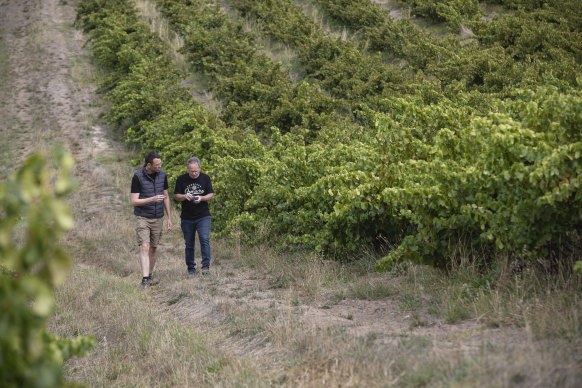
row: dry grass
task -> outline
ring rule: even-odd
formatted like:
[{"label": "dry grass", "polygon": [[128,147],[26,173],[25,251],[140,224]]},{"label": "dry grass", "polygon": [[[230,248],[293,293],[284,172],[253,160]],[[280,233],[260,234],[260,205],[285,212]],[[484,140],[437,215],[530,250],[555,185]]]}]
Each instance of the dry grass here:
[{"label": "dry grass", "polygon": [[171,30],[167,22],[159,13],[153,1],[149,0],[135,0],[136,7],[140,13],[141,17],[148,21],[151,30],[159,35],[163,40],[167,42],[170,48],[171,54],[174,61],[181,70],[185,73],[189,70],[183,54],[178,51],[183,47],[184,43],[183,38]]},{"label": "dry grass", "polygon": [[181,82],[182,87],[189,89],[193,98],[201,105],[210,111],[215,112],[220,110],[222,105],[221,102],[216,100],[209,84],[208,77],[202,74],[191,71],[185,56],[180,51],[184,44],[183,37],[175,33],[170,27],[167,21],[160,13],[157,9],[154,1],[150,0],[136,0],[135,2],[141,18],[147,22],[151,30],[167,43],[172,58],[181,72],[184,78]]},{"label": "dry grass", "polygon": [[[256,54],[268,56],[273,63],[281,63],[288,69],[291,77],[296,80],[301,80],[305,71],[304,66],[298,58],[296,51],[287,45],[262,34],[257,34],[255,42],[258,49]],[[228,16],[231,21],[236,22],[241,22],[244,30],[248,32],[255,32],[261,29],[261,22],[252,17],[248,16],[242,17],[237,10],[231,7],[227,0],[219,0],[218,3],[221,7],[221,11]]]},{"label": "dry grass", "polygon": [[[31,59],[27,64],[31,77],[17,86],[13,78],[19,69],[16,69],[16,64],[11,62],[8,51],[11,43],[0,39],[0,102],[0,154],[0,160],[5,167],[0,174],[0,178],[5,179],[28,155],[50,143],[55,141],[54,136],[58,135],[59,129],[55,122],[43,114],[49,103],[39,91],[36,79],[43,65],[39,55],[32,55],[32,53],[46,53],[47,39],[37,21],[31,26],[29,34],[22,38],[23,51],[30,53]],[[21,103],[19,107],[13,105],[18,98]],[[40,106],[44,109],[33,109],[34,106]],[[49,131],[45,130],[47,126],[51,127]]]},{"label": "dry grass", "polygon": [[[7,106],[9,91],[6,80],[9,78],[9,69],[7,47],[6,43],[2,37],[0,37],[0,114],[3,118],[3,123],[0,127],[0,136],[2,140],[0,143],[0,163],[3,165],[7,165],[9,161],[13,159],[13,154],[12,150],[15,148],[9,135],[9,129],[15,125],[11,122],[16,120],[8,115]],[[0,179],[4,179],[9,175],[9,171],[2,171],[0,174]]]}]

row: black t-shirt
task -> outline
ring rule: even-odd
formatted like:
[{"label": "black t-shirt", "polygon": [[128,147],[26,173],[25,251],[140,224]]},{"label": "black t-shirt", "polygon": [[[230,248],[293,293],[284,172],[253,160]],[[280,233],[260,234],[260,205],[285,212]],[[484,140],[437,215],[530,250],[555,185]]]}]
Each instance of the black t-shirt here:
[{"label": "black t-shirt", "polygon": [[[141,184],[139,178],[134,173],[131,184],[131,193],[140,193],[141,191]],[[164,180],[164,190],[167,190],[169,186],[167,178],[167,174]],[[157,173],[153,173],[155,174],[147,174],[155,180]]]},{"label": "black t-shirt", "polygon": [[[203,173],[199,174],[198,178],[192,179],[187,173],[179,176],[176,182],[174,193],[177,194],[185,194],[189,193],[195,196],[203,196],[214,192],[212,186],[210,177]],[[181,218],[191,220],[195,220],[203,217],[210,216],[209,206],[207,201],[202,201],[196,205],[193,201],[181,201],[181,206],[182,210],[181,214]]]}]

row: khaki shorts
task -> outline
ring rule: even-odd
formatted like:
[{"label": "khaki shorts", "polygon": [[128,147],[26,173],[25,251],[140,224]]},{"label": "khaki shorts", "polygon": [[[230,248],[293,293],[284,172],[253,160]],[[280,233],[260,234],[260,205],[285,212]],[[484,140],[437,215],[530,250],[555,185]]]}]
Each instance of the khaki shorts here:
[{"label": "khaki shorts", "polygon": [[162,235],[163,225],[163,218],[149,218],[138,216],[136,216],[136,229],[137,241],[138,245],[142,245],[144,243],[150,243],[150,247],[157,247],[160,241]]}]

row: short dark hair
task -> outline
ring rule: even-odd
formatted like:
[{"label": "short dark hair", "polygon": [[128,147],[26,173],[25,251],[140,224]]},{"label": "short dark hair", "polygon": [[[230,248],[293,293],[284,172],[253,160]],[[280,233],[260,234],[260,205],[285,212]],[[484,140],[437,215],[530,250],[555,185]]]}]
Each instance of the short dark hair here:
[{"label": "short dark hair", "polygon": [[151,152],[149,152],[145,157],[145,161],[144,165],[145,167],[148,163],[153,164],[153,160],[157,158],[161,160],[161,157],[157,152],[153,151]]}]

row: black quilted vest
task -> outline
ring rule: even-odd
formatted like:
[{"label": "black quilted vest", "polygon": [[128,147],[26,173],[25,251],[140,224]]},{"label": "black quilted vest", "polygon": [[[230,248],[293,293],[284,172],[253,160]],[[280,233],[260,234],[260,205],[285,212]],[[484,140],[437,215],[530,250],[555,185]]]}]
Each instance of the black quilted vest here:
[{"label": "black quilted vest", "polygon": [[[155,179],[148,175],[144,166],[143,168],[135,172],[135,174],[139,179],[141,187],[139,198],[142,199],[152,197],[155,195],[162,195],[164,190],[164,185],[166,174],[162,169],[155,177]],[[134,215],[150,218],[162,218],[164,215],[164,202],[153,202],[143,206],[134,206]]]}]

